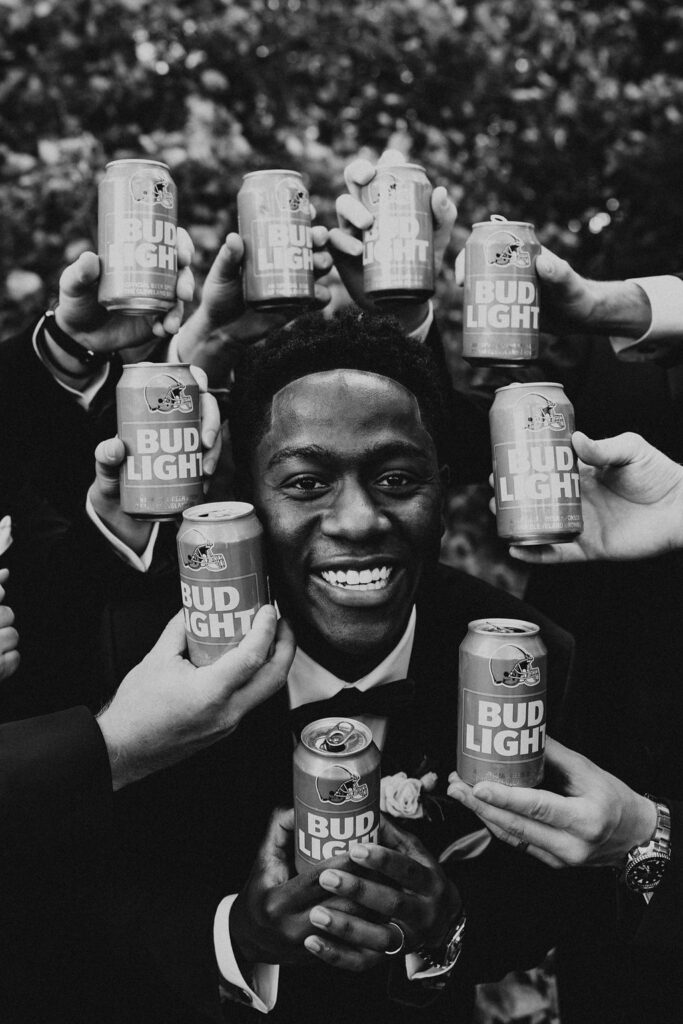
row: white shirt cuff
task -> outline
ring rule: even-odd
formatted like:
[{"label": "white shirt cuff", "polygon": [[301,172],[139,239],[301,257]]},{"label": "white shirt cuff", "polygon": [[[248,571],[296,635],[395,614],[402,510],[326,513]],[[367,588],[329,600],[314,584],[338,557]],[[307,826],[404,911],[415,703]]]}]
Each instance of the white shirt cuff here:
[{"label": "white shirt cuff", "polygon": [[218,906],[214,920],[214,944],[216,959],[220,973],[227,983],[240,990],[241,1002],[266,1015],[276,1004],[279,976],[279,966],[270,964],[255,964],[252,968],[252,988],[244,978],[238,966],[232,946],[229,925],[229,917],[232,906],[236,898],[236,893],[224,898]]},{"label": "white shirt cuff", "polygon": [[658,276],[628,279],[638,285],[646,294],[650,302],[652,317],[649,329],[638,339],[615,337],[609,338],[616,354],[626,350],[641,346],[643,342],[655,342],[667,339],[683,342],[683,281],[672,275]]},{"label": "white shirt cuff", "polygon": [[422,324],[412,331],[408,336],[417,340],[422,343],[425,342],[434,320],[434,311],[432,302],[430,299],[428,312],[426,317]]},{"label": "white shirt cuff", "polygon": [[137,554],[110,531],[96,512],[88,495],[86,499],[86,511],[89,517],[96,527],[105,537],[113,547],[120,558],[133,568],[143,573],[149,570],[153,557],[155,543],[159,532],[159,522],[155,522],[147,545],[141,556]]}]

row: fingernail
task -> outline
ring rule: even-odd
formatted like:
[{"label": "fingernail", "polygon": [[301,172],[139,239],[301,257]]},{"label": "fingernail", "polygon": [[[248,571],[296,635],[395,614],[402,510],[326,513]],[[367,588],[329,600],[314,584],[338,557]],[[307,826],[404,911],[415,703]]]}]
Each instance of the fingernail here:
[{"label": "fingernail", "polygon": [[318,938],[314,936],[308,936],[304,941],[305,947],[310,951],[314,953],[320,953],[322,950],[322,944]]},{"label": "fingernail", "polygon": [[368,859],[369,855],[369,851],[365,845],[355,844],[349,848],[349,855],[352,860],[357,861],[363,861]]},{"label": "fingernail", "polygon": [[492,791],[486,786],[484,785],[476,788],[475,796],[479,799],[486,801],[490,800],[492,796]]},{"label": "fingernail", "polygon": [[104,445],[104,451],[105,457],[109,460],[114,460],[117,455],[117,446],[115,440],[107,440]]},{"label": "fingernail", "polygon": [[319,907],[314,907],[309,915],[311,922],[317,926],[326,927],[331,923],[331,916],[323,909]]},{"label": "fingernail", "polygon": [[357,239],[353,239],[350,247],[351,255],[356,256],[360,256],[363,251],[363,245],[361,241]]},{"label": "fingernail", "polygon": [[179,318],[175,316],[170,316],[165,322],[165,327],[167,332],[173,334],[178,331],[180,326],[180,322]]},{"label": "fingernail", "polygon": [[211,429],[207,429],[204,434],[204,445],[207,450],[211,448],[215,442],[217,435],[217,431]]},{"label": "fingernail", "polygon": [[325,870],[320,874],[319,881],[322,887],[336,889],[340,887],[342,882],[341,876],[336,872],[329,870]]}]

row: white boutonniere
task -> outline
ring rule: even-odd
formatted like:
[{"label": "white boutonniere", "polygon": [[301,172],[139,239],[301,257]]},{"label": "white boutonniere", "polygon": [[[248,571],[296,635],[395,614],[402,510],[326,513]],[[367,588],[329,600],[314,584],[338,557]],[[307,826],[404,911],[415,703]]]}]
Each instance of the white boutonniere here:
[{"label": "white boutonniere", "polygon": [[386,776],[381,779],[380,799],[380,808],[383,813],[396,817],[407,819],[416,819],[424,816],[423,793],[429,793],[433,791],[437,782],[437,775],[433,772],[429,772],[418,778],[409,778],[405,772],[400,772],[394,775]]}]

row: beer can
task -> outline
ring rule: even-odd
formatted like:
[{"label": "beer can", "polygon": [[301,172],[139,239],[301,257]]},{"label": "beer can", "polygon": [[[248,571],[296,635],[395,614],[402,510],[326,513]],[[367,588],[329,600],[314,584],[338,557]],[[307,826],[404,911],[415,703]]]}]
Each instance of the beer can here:
[{"label": "beer can", "polygon": [[311,305],[315,298],[311,214],[309,195],[300,172],[277,169],[252,172],[246,175],[237,197],[238,227],[245,249],[243,268],[243,294],[246,305],[260,309]]},{"label": "beer can", "polygon": [[461,780],[470,785],[483,781],[496,781],[512,786],[534,787],[542,781],[546,730],[547,652],[536,624],[517,619],[493,618],[475,620],[469,623],[468,632],[459,649],[459,685],[457,770]]},{"label": "beer can", "polygon": [[176,303],[177,255],[177,190],[166,165],[154,160],[132,159],[115,161],[108,164],[98,192],[98,250],[101,266],[98,300],[107,310],[129,315],[155,315],[168,311]]},{"label": "beer can", "polygon": [[190,660],[197,666],[211,664],[227,650],[236,647],[250,629],[258,609],[269,600],[263,549],[263,530],[250,503],[229,501],[205,503],[185,510],[177,537],[177,547],[182,601]]},{"label": "beer can", "polygon": [[203,498],[200,401],[198,385],[187,364],[143,362],[125,365],[116,389],[117,431],[126,448],[126,455],[120,470],[120,500],[123,511],[138,519],[153,520],[170,520]]},{"label": "beer can", "polygon": [[498,389],[489,413],[498,535],[509,543],[525,545],[571,542],[583,529],[578,463],[571,442],[574,425],[574,410],[559,383],[514,383]]},{"label": "beer can", "polygon": [[541,250],[531,223],[509,221],[498,215],[493,215],[489,221],[475,223],[465,247],[465,270],[463,324],[463,357],[473,365],[518,365],[538,359],[539,343],[539,291],[534,261]]},{"label": "beer can", "polygon": [[315,721],[304,728],[293,758],[293,773],[295,820],[295,868],[300,873],[317,865],[328,858],[345,852],[355,843],[377,843],[380,820],[380,755],[368,726],[356,720],[331,717]]},{"label": "beer can", "polygon": [[363,233],[363,268],[365,293],[377,302],[424,302],[434,293],[435,281],[431,200],[432,187],[423,168],[415,164],[401,164],[395,166],[378,168],[376,175],[369,184],[361,188],[361,201],[374,217],[373,225]]}]

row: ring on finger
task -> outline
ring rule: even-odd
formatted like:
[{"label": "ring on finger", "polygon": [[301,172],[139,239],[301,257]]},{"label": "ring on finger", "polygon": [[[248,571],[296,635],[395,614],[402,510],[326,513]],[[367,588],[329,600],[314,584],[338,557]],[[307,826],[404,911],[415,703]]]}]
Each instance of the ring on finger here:
[{"label": "ring on finger", "polygon": [[522,853],[526,852],[529,845],[529,841],[521,840],[515,848]]},{"label": "ring on finger", "polygon": [[406,938],[404,930],[395,920],[391,919],[388,923],[390,928],[396,929],[398,933],[398,945],[393,949],[385,949],[385,955],[389,956],[393,956],[401,953],[405,946]]}]

